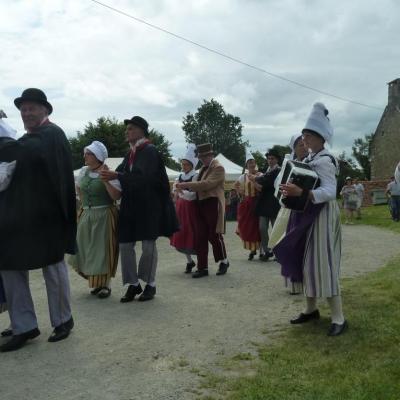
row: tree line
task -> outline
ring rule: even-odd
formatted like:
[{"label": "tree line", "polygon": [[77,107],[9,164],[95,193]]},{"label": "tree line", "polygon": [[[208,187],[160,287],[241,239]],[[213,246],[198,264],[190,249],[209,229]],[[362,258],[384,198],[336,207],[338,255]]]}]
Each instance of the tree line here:
[{"label": "tree line", "polygon": [[[182,122],[182,129],[187,143],[211,143],[216,153],[222,153],[229,159],[239,165],[244,165],[246,150],[249,145],[248,141],[243,138],[241,119],[237,116],[227,113],[221,104],[214,99],[208,101],[204,100],[195,113],[188,112]],[[112,117],[99,117],[95,123],[89,122],[82,131],[77,131],[77,136],[69,139],[71,146],[74,170],[80,168],[83,164],[83,149],[94,140],[99,140],[105,144],[109,153],[109,157],[124,157],[129,149],[125,136],[125,124]],[[341,187],[346,176],[349,176],[363,180],[369,180],[371,173],[371,145],[373,134],[368,134],[361,138],[355,139],[352,148],[352,157],[343,152],[339,155],[340,173],[337,186]],[[173,159],[170,149],[171,143],[166,138],[164,134],[152,128],[149,133],[149,139],[158,148],[167,167],[176,170],[180,170],[180,164]],[[265,155],[257,151],[253,154],[261,171],[266,167]],[[283,158],[285,154],[290,152],[289,146],[274,145],[273,147]]]}]

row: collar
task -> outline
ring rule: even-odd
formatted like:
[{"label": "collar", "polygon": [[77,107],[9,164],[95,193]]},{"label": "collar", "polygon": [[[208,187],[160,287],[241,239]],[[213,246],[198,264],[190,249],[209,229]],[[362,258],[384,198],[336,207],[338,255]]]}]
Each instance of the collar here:
[{"label": "collar", "polygon": [[324,148],[322,148],[322,149],[315,153],[311,153],[307,156],[305,160],[306,162],[310,162],[319,157],[325,154],[329,154],[329,152]]},{"label": "collar", "polygon": [[269,172],[273,171],[279,167],[279,165],[277,164],[272,167],[268,167],[267,172]]},{"label": "collar", "polygon": [[196,173],[195,169],[193,169],[187,173],[182,172],[180,175],[181,178],[185,180],[192,178],[192,177],[197,174]]},{"label": "collar", "polygon": [[150,143],[150,142],[146,137],[142,137],[144,138],[138,140],[133,146],[131,144],[131,150],[135,152],[137,148],[138,148],[144,145],[145,144]]},{"label": "collar", "polygon": [[34,129],[28,130],[27,129],[27,133],[31,133],[35,131],[35,129],[36,129],[44,125],[46,125],[50,124],[50,120],[49,120],[48,116],[44,117],[43,119],[38,126],[33,128]]}]

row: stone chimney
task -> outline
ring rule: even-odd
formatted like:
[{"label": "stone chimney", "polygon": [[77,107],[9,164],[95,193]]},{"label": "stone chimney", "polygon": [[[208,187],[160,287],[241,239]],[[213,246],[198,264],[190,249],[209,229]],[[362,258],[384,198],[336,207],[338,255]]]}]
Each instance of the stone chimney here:
[{"label": "stone chimney", "polygon": [[393,108],[400,107],[400,78],[398,78],[388,83],[388,104],[389,108]]}]

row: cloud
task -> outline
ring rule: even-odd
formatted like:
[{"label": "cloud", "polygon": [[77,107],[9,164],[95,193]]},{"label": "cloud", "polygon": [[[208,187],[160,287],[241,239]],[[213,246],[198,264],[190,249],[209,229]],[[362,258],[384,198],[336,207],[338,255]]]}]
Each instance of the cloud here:
[{"label": "cloud", "polygon": [[[286,144],[292,135],[300,130],[314,102],[321,101],[327,104],[335,130],[334,152],[351,151],[353,139],[374,131],[381,115],[381,110],[364,108],[298,87],[213,54],[99,6],[90,1],[60,0],[15,0],[2,7],[0,16],[2,60],[0,64],[0,105],[9,115],[9,122],[22,133],[23,128],[12,100],[26,87],[39,87],[45,90],[55,109],[53,118],[70,136],[102,115],[113,116],[121,120],[138,114],[147,118],[152,126],[165,134],[172,143],[171,149],[178,157],[185,150],[185,143],[180,123],[187,112],[195,112],[204,99],[215,98],[223,104],[226,111],[240,117],[244,126],[243,133],[255,149],[264,150],[274,144]],[[185,2],[177,0],[156,0],[151,2],[121,0],[105,1],[114,7],[236,58],[287,78],[345,97],[384,108],[387,102],[387,82],[398,77],[398,63],[400,48],[396,43],[400,33],[398,21],[400,4],[392,0],[384,0],[375,4],[359,0],[338,2],[299,0],[201,0]]]}]

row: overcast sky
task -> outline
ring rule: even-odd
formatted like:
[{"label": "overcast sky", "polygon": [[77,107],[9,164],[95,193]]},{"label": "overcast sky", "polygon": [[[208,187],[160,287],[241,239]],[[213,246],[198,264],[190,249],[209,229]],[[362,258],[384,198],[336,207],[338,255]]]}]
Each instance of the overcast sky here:
[{"label": "overcast sky", "polygon": [[387,0],[374,1],[276,0],[102,0],[107,4],[199,43],[279,75],[331,93],[382,108],[372,109],[348,103],[295,86],[232,62],[115,13],[88,0],[0,0],[0,106],[9,116],[8,122],[22,134],[23,126],[12,100],[28,87],[38,87],[44,90],[54,107],[52,118],[70,137],[101,116],[114,116],[119,120],[141,114],[172,143],[171,150],[175,156],[181,156],[186,146],[181,128],[183,118],[187,112],[195,112],[204,99],[214,98],[223,104],[226,111],[242,118],[244,136],[255,150],[263,151],[274,144],[287,144],[292,135],[301,130],[313,103],[321,100],[328,107],[335,132],[333,150],[336,154],[343,150],[350,153],[353,140],[375,130],[387,101],[387,82],[400,77],[400,2]]}]

